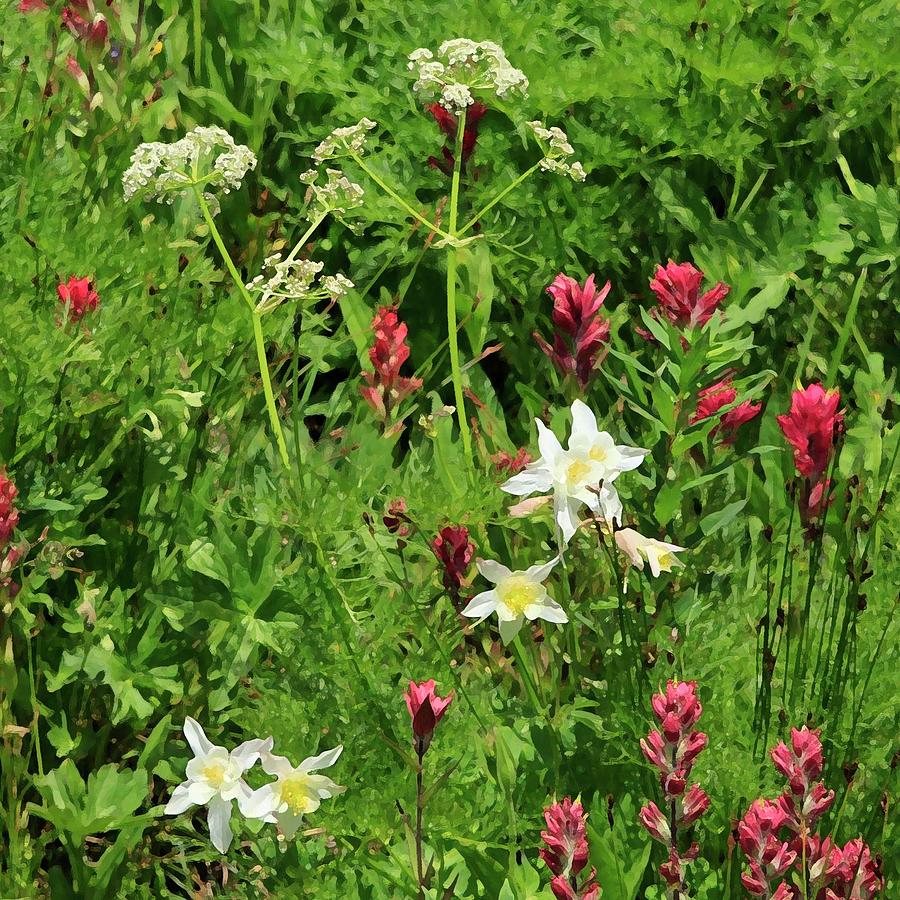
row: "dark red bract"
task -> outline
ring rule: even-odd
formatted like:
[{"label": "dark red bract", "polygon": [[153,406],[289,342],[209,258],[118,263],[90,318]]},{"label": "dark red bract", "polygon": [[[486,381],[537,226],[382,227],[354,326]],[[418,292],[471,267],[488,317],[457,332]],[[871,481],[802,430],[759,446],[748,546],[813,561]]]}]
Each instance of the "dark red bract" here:
[{"label": "dark red bract", "polygon": [[813,383],[805,388],[793,391],[789,413],[777,416],[777,420],[785,437],[794,449],[794,463],[798,474],[810,478],[817,479],[827,471],[834,443],[835,437],[843,428],[843,413],[838,410],[841,395],[837,390],[827,391],[819,383]]},{"label": "dark red bract", "polygon": [[444,587],[454,595],[458,595],[463,579],[474,555],[476,547],[469,537],[468,528],[461,526],[445,526],[434,538],[431,545],[434,552],[443,569],[442,575]]},{"label": "dark red bract", "polygon": [[730,291],[730,287],[722,282],[718,282],[714,287],[701,295],[700,288],[705,274],[690,263],[677,264],[670,259],[666,266],[658,266],[654,277],[650,282],[650,288],[654,292],[661,311],[675,326],[695,328],[706,324]]},{"label": "dark red bract", "polygon": [[[449,176],[453,174],[455,163],[454,148],[457,136],[458,120],[455,116],[439,103],[433,103],[426,107],[448,140],[448,144],[441,149],[442,159],[429,155],[428,164]],[[467,108],[465,129],[463,135],[461,161],[461,172],[465,172],[467,164],[474,153],[477,142],[479,123],[487,111],[487,107],[477,100]]]},{"label": "dark red bract", "polygon": [[406,343],[407,326],[400,321],[395,307],[381,307],[376,313],[372,323],[375,340],[368,353],[375,371],[362,373],[367,385],[360,387],[361,395],[383,421],[388,419],[393,409],[407,397],[422,386],[422,379],[400,376],[400,368],[410,355],[410,349]]},{"label": "dark red bract", "polygon": [[410,714],[413,733],[417,740],[421,740],[422,752],[426,749],[430,743],[434,731],[453,699],[453,692],[443,699],[435,694],[435,681],[431,679],[418,684],[411,680],[408,691],[403,694]]},{"label": "dark red bract", "polygon": [[87,312],[95,310],[99,303],[99,297],[88,277],[81,278],[72,275],[66,283],[57,285],[57,293],[60,302],[68,312],[70,322],[79,322]]}]

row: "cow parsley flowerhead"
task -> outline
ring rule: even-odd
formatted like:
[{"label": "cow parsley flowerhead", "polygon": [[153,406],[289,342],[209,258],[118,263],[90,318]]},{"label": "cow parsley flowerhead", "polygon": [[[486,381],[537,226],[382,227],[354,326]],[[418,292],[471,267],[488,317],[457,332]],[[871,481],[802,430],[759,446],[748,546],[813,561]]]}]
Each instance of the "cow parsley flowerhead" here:
[{"label": "cow parsley flowerhead", "polygon": [[[365,192],[361,185],[350,180],[339,168],[325,168],[326,181],[321,184],[317,183],[322,170],[313,168],[302,174],[299,179],[310,186],[306,195],[312,217],[324,216],[331,214],[343,221],[347,213],[363,205]],[[351,228],[353,223],[347,223]]]},{"label": "cow parsley flowerhead", "polygon": [[530,121],[528,124],[538,141],[544,153],[544,158],[540,160],[540,166],[543,170],[567,175],[575,181],[583,182],[586,178],[586,173],[581,163],[569,160],[575,152],[565,132],[557,126],[546,128],[541,121]]},{"label": "cow parsley flowerhead", "polygon": [[364,118],[354,125],[341,127],[333,130],[315,149],[312,156],[317,165],[326,160],[348,155],[361,155],[367,147],[368,133],[376,128],[376,123],[368,118]]},{"label": "cow parsley flowerhead", "polygon": [[438,47],[437,56],[426,48],[419,48],[408,56],[408,69],[416,74],[414,92],[437,97],[442,106],[453,112],[462,111],[474,102],[473,91],[489,90],[501,98],[515,90],[525,94],[528,87],[528,80],[522,71],[511,66],[502,48],[495,43],[488,41],[477,42],[461,38],[446,41]]},{"label": "cow parsley flowerhead", "polygon": [[189,193],[194,186],[203,186],[205,198],[217,205],[214,191],[218,189],[225,193],[239,188],[246,173],[256,167],[257,159],[248,147],[236,143],[228,132],[217,126],[195,128],[181,139],[172,143],[150,142],[139,145],[132,154],[131,164],[123,176],[124,196],[127,201],[138,194],[149,200],[171,203],[178,197]]},{"label": "cow parsley flowerhead", "polygon": [[334,302],[349,292],[355,285],[342,274],[322,277],[317,286],[316,280],[323,267],[323,263],[310,260],[296,260],[290,255],[282,260],[281,255],[277,253],[266,258],[263,265],[263,271],[245,286],[247,290],[256,301],[256,310],[259,315],[271,312],[284,301],[312,301],[327,298]]}]

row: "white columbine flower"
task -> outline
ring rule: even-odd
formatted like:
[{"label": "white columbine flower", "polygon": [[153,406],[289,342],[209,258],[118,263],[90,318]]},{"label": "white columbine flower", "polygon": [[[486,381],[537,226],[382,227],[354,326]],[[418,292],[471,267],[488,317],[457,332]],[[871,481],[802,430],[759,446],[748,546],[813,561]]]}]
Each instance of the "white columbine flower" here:
[{"label": "white columbine flower", "polygon": [[622,506],[613,482],[623,472],[635,469],[649,452],[645,449],[616,444],[607,432],[598,430],[594,414],[581,400],[575,400],[571,407],[572,426],[567,449],[563,449],[557,438],[540,420],[536,420],[541,457],[502,485],[501,489],[516,496],[525,496],[535,493],[553,492],[555,518],[566,545],[578,527],[581,504],[587,505],[591,511],[609,522],[621,522]]},{"label": "white columbine flower", "polygon": [[249,740],[230,752],[223,747],[214,745],[208,740],[201,726],[194,719],[187,717],[182,730],[195,757],[187,763],[185,781],[176,787],[164,810],[166,815],[177,815],[194,805],[208,805],[208,823],[211,841],[219,853],[226,853],[232,840],[230,821],[233,800],[237,799],[243,815],[253,816],[247,805],[253,793],[242,777],[243,773],[252,767],[263,753],[268,753],[272,746],[272,738]]},{"label": "white columbine flower", "polygon": [[568,140],[566,133],[561,129],[557,127],[546,128],[541,121],[529,121],[528,124],[544,151],[544,158],[540,160],[539,164],[542,170],[566,175],[576,181],[585,181],[586,173],[581,163],[571,161],[570,157],[574,155],[574,149]]},{"label": "white columbine flower", "polygon": [[303,760],[298,767],[293,767],[287,758],[266,752],[262,757],[262,767],[266,773],[277,776],[277,780],[254,791],[247,805],[248,815],[277,823],[286,839],[292,838],[300,826],[303,816],[318,809],[322,799],[328,799],[346,790],[345,786],[338,785],[328,777],[311,773],[334,765],[344,748],[340,745],[333,749]]},{"label": "white columbine flower", "polygon": [[532,620],[537,619],[563,624],[569,621],[566,613],[548,594],[543,582],[559,561],[558,557],[548,562],[533,566],[524,571],[513,571],[498,562],[478,559],[476,566],[481,575],[494,584],[494,588],[480,593],[473,598],[462,612],[464,616],[483,619],[496,611],[500,634],[505,643],[509,643],[519,631],[524,619]]},{"label": "white columbine flower", "polygon": [[442,42],[436,55],[426,48],[419,48],[409,55],[408,69],[416,74],[413,91],[431,96],[437,95],[442,106],[452,112],[460,112],[473,103],[473,91],[488,90],[501,97],[516,89],[524,94],[528,86],[528,80],[520,70],[511,66],[502,48],[492,41],[477,42],[462,38]]},{"label": "white columbine flower", "polygon": [[202,185],[205,198],[217,207],[217,199],[210,189],[219,188],[225,193],[239,188],[247,171],[256,167],[257,159],[248,147],[237,144],[229,133],[219,126],[194,128],[179,140],[172,143],[149,142],[139,145],[132,154],[131,164],[123,176],[124,197],[127,201],[137,194],[171,204],[179,196],[188,194],[194,185]]},{"label": "white columbine flower", "polygon": [[684,562],[673,555],[686,549],[680,546],[645,537],[633,529],[627,528],[615,532],[615,539],[619,548],[636,568],[643,571],[645,558],[649,564],[652,575],[656,578],[662,572],[670,572],[675,566],[684,566]]}]

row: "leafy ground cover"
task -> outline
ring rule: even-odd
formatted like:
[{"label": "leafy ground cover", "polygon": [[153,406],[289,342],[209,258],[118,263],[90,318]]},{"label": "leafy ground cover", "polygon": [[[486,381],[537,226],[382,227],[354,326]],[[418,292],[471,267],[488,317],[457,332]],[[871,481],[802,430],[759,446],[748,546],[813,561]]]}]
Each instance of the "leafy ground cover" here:
[{"label": "leafy ground cover", "polygon": [[681,898],[889,898],[899,893],[896,460],[898,79],[900,38],[894,4],[686,2],[384,4],[146,0],[24,0],[4,6],[0,78],[0,265],[5,290],[0,322],[0,897]]}]

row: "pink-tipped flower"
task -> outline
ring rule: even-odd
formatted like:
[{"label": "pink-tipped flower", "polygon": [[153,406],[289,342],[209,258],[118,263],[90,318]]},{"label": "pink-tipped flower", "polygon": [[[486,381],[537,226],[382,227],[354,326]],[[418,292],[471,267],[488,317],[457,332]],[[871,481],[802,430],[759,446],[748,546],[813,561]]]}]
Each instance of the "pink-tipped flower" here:
[{"label": "pink-tipped flower", "polygon": [[662,728],[663,733],[667,740],[674,743],[697,722],[702,712],[702,707],[696,694],[696,681],[679,682],[668,680],[665,691],[654,695],[651,700],[651,706]]},{"label": "pink-tipped flower", "polygon": [[586,814],[580,802],[565,797],[562,802],[555,802],[544,810],[546,829],[541,832],[541,838],[546,846],[540,849],[539,854],[555,877],[551,882],[551,889],[558,900],[590,900],[599,896],[600,886],[595,881],[595,871],[593,867],[579,887],[577,878],[588,862],[589,850],[586,834]]},{"label": "pink-tipped flower", "polygon": [[434,731],[453,699],[453,691],[446,698],[440,698],[435,692],[435,681],[431,679],[418,684],[411,680],[408,691],[403,694],[411,719],[412,729],[421,753],[425,751],[430,744]]},{"label": "pink-tipped flower", "polygon": [[[733,403],[737,398],[737,390],[733,387],[731,375],[698,392],[697,410],[690,416],[689,424],[695,424],[715,416],[725,407]],[[711,433],[721,432],[723,443],[732,443],[739,427],[755,418],[762,411],[762,405],[744,401],[722,414],[719,422]]]},{"label": "pink-tipped flower", "polygon": [[530,455],[524,447],[518,449],[514,456],[505,451],[500,451],[492,456],[491,459],[497,473],[512,476],[517,474],[524,469],[526,465],[532,461]]},{"label": "pink-tipped flower", "polygon": [[791,732],[791,748],[787,747],[783,742],[779,742],[771,752],[771,758],[777,770],[787,778],[794,794],[804,794],[811,783],[821,775],[824,765],[822,746],[818,730],[810,730],[804,725],[802,729],[793,728]]},{"label": "pink-tipped flower", "polygon": [[18,11],[25,14],[47,10],[50,7],[42,0],[20,0],[18,7]]},{"label": "pink-tipped flower", "polygon": [[[452,176],[455,164],[454,150],[458,127],[458,118],[439,103],[434,103],[425,107],[449,141],[442,149],[442,159],[429,155],[428,164],[432,167],[438,169],[448,176]],[[480,121],[487,112],[487,107],[482,103],[477,101],[468,106],[462,144],[461,165],[461,172],[465,173],[467,164],[474,152],[477,140]]]},{"label": "pink-tipped flower", "polygon": [[533,333],[535,340],[563,376],[573,375],[583,391],[593,376],[601,349],[609,339],[610,323],[599,311],[611,287],[609,280],[598,292],[594,283],[594,275],[589,276],[584,285],[580,286],[575,279],[560,273],[546,290],[554,300],[552,319],[556,327],[552,346],[538,332]]},{"label": "pink-tipped flower", "polygon": [[393,411],[405,398],[422,387],[422,379],[400,376],[400,368],[410,355],[410,350],[406,342],[407,326],[399,320],[395,307],[380,307],[374,316],[372,326],[375,338],[373,347],[369,351],[369,356],[375,371],[362,373],[366,384],[360,387],[361,395],[385,424]]},{"label": "pink-tipped flower", "polygon": [[59,300],[68,314],[69,319],[72,323],[80,321],[87,312],[95,310],[99,303],[99,297],[89,277],[79,278],[71,276],[68,281],[57,286],[57,292]]},{"label": "pink-tipped flower", "polygon": [[8,477],[5,468],[0,468],[0,550],[6,547],[19,521],[19,513],[14,504],[18,491],[12,480]]},{"label": "pink-tipped flower", "polygon": [[476,549],[475,545],[469,538],[468,529],[464,526],[444,526],[433,540],[431,545],[434,552],[443,569],[443,585],[453,596],[457,598],[465,574],[469,567]]},{"label": "pink-tipped flower", "polygon": [[882,890],[884,885],[876,863],[867,845],[861,839],[857,838],[850,841],[841,849],[834,847],[831,851],[831,856],[825,876],[830,880],[826,894],[826,898],[847,898],[847,900],[868,900]]},{"label": "pink-tipped flower", "polygon": [[690,263],[679,264],[670,260],[666,266],[658,266],[654,277],[650,282],[650,286],[664,315],[676,326],[693,328],[704,325],[709,321],[720,304],[730,291],[730,286],[720,282],[701,296],[700,287],[705,274]]},{"label": "pink-tipped flower", "polygon": [[776,418],[786,439],[794,447],[794,464],[799,475],[818,480],[827,471],[836,435],[843,429],[843,413],[838,410],[840,395],[837,390],[827,391],[818,382],[792,393],[790,411]]},{"label": "pink-tipped flower", "polygon": [[639,821],[652,837],[668,846],[671,841],[671,830],[669,822],[665,814],[652,801],[642,807],[639,813]]},{"label": "pink-tipped flower", "polygon": [[70,3],[63,8],[61,21],[62,25],[78,40],[95,49],[104,47],[107,41],[109,31],[107,19],[101,14],[97,13],[92,21],[88,21],[72,7],[78,4]]},{"label": "pink-tipped flower", "polygon": [[704,815],[710,806],[710,799],[706,792],[695,783],[683,796],[680,814],[678,818],[678,826],[683,827],[688,827]]}]

